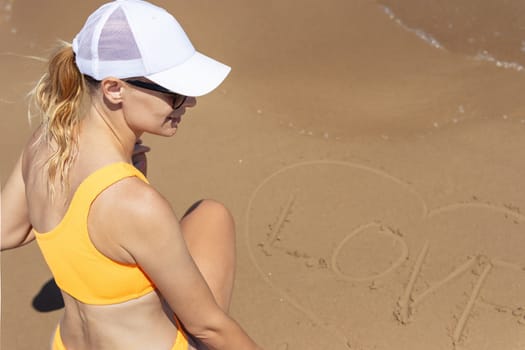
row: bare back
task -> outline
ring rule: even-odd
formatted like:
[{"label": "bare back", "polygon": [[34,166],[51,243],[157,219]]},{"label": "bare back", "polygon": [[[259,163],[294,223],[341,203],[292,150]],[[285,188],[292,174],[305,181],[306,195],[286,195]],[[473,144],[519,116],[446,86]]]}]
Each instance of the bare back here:
[{"label": "bare back", "polygon": [[[98,349],[102,350],[133,349],[169,349],[173,343],[177,333],[176,325],[171,311],[160,295],[155,291],[136,299],[113,305],[92,305],[84,304],[62,290],[65,307],[64,315],[60,323],[61,335],[65,345],[78,350]],[[43,145],[35,146],[33,139],[25,150],[22,169],[25,182],[30,221],[36,232],[48,232],[57,226],[65,215],[76,189],[87,176],[105,164],[123,160],[109,152],[105,158],[95,156],[97,147],[103,147],[103,145],[95,146],[81,137],[79,144],[79,156],[71,169],[70,178],[70,188],[68,192],[60,191],[60,185],[55,183],[57,192],[53,202],[49,200],[46,180],[42,166],[50,153]],[[97,209],[114,200],[110,189],[98,197],[93,204],[89,214],[88,226],[90,239],[99,251],[110,259],[123,263],[130,263],[129,259],[124,250],[111,241],[111,232],[104,232],[104,222],[108,220],[124,220],[125,218],[114,217],[109,218]],[[90,151],[83,149],[89,147]]]}]

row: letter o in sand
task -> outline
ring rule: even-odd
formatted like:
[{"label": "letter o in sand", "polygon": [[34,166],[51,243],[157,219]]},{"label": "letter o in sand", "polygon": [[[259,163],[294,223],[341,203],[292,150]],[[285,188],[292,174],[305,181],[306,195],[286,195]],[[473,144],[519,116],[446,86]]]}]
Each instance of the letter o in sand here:
[{"label": "letter o in sand", "polygon": [[[353,282],[362,282],[374,280],[383,277],[391,272],[401,265],[408,258],[408,248],[401,236],[388,229],[385,229],[384,226],[378,223],[368,223],[370,224],[363,225],[355,229],[338,244],[332,256],[331,266],[333,270],[340,279]],[[387,267],[387,268],[380,272],[361,276],[355,276],[343,271],[342,270],[338,262],[343,248],[358,236],[368,234],[367,231],[375,227],[374,234],[384,236],[392,240],[401,249],[398,258]],[[377,256],[378,252],[376,251],[367,251],[372,256]]]}]

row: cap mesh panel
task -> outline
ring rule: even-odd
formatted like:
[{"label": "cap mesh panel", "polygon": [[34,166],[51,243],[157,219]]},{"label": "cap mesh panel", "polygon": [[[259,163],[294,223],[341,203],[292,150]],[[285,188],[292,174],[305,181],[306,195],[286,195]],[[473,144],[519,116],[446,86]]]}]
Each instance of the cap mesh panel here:
[{"label": "cap mesh panel", "polygon": [[127,21],[127,19],[122,9],[118,8],[111,15],[106,22],[101,32],[99,43],[98,52],[100,60],[111,61],[138,59],[142,58],[137,46],[132,32]]},{"label": "cap mesh panel", "polygon": [[93,58],[91,52],[91,43],[93,39],[94,33],[96,26],[96,22],[88,22],[81,33],[82,35],[78,38],[81,43],[79,47],[77,56],[81,57],[85,59],[89,60]]}]

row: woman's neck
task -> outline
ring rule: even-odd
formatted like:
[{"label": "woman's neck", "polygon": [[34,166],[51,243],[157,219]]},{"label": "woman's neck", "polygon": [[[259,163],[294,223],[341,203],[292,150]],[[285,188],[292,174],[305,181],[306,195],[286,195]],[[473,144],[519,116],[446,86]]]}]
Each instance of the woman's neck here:
[{"label": "woman's neck", "polygon": [[85,141],[90,149],[97,150],[101,152],[100,156],[105,155],[112,157],[119,155],[124,161],[130,161],[132,156],[135,143],[140,135],[136,135],[130,130],[125,121],[120,109],[115,110],[111,110],[103,106],[93,103],[82,123],[81,130],[81,136]]},{"label": "woman's neck", "polygon": [[130,162],[137,137],[127,126],[120,110],[112,111],[98,105],[93,104],[88,111],[81,123],[79,138],[79,154],[83,159],[89,163],[96,163],[100,165],[110,162],[123,161]]}]

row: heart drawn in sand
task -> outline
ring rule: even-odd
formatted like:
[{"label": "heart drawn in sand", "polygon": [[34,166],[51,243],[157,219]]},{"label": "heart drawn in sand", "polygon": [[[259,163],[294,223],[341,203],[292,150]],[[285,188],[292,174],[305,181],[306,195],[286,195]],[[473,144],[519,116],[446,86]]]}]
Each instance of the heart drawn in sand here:
[{"label": "heart drawn in sand", "polygon": [[[525,343],[525,310],[525,297],[522,292],[525,285],[524,231],[525,216],[513,205],[496,205],[474,198],[470,201],[429,209],[425,200],[410,184],[383,171],[359,164],[334,161],[311,161],[288,166],[267,177],[255,190],[250,198],[246,214],[244,235],[249,255],[260,276],[281,298],[303,314],[318,330],[319,336],[339,339],[342,349],[418,349],[423,343],[426,349],[477,349],[481,345],[511,344],[515,346]],[[289,350],[293,349],[293,341],[287,340]]]}]

